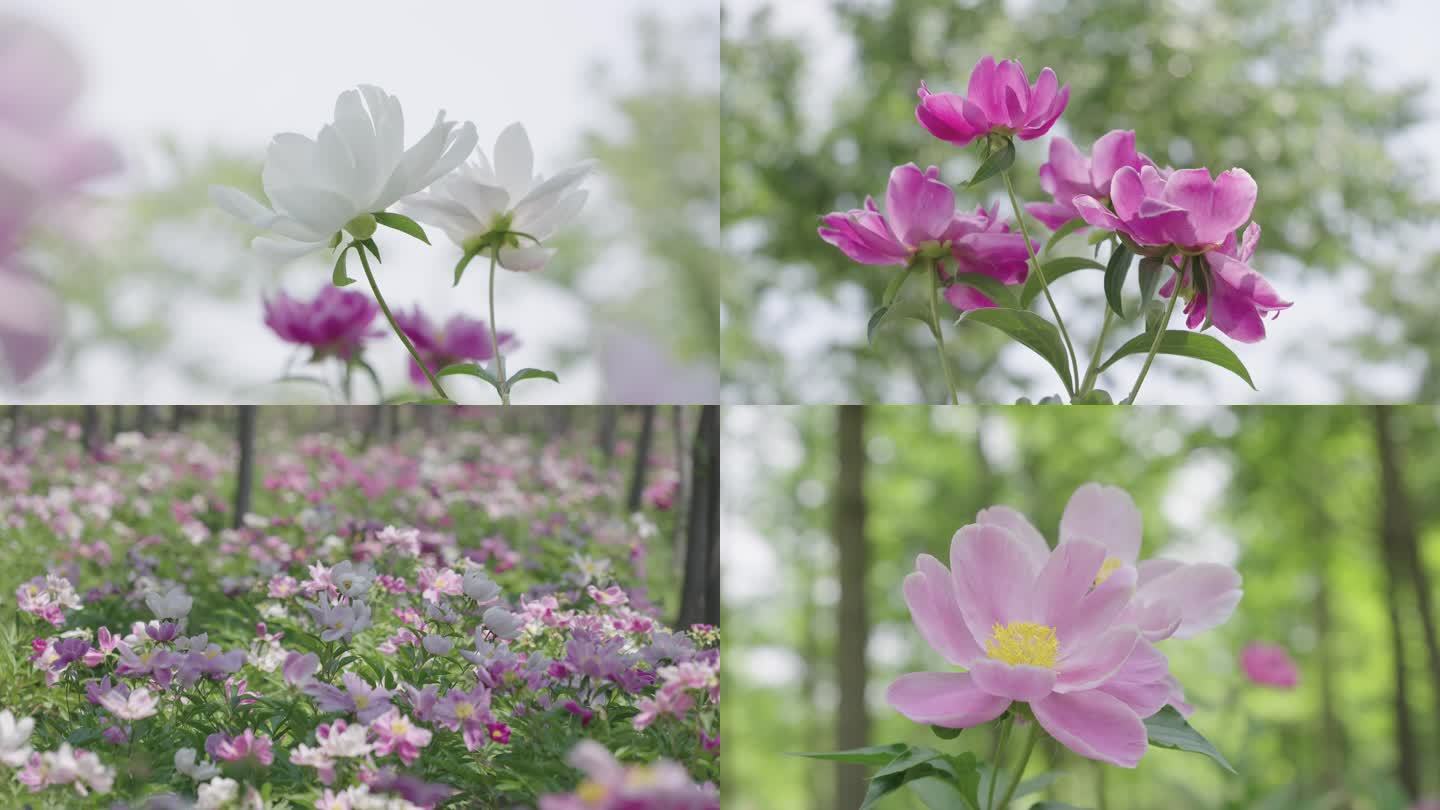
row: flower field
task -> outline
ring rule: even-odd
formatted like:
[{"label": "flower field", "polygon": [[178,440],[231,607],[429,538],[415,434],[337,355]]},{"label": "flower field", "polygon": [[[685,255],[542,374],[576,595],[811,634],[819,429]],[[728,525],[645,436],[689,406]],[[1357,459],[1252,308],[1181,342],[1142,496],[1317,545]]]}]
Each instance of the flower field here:
[{"label": "flower field", "polygon": [[[694,621],[680,628],[681,562],[695,530],[684,521],[694,493],[719,482],[692,478],[678,409],[673,426],[649,413],[640,439],[633,413],[586,409],[575,425],[537,409],[506,416],[487,410],[407,411],[370,420],[370,409],[345,410],[324,426],[326,409],[261,409],[247,440],[242,415],[237,449],[234,409],[203,409],[178,431],[107,433],[74,421],[77,410],[30,408],[0,457],[0,582],[9,598],[0,614],[0,806],[268,808],[538,807],[547,810],[636,807],[719,808],[719,627]],[[254,492],[237,484],[249,469]]]}]

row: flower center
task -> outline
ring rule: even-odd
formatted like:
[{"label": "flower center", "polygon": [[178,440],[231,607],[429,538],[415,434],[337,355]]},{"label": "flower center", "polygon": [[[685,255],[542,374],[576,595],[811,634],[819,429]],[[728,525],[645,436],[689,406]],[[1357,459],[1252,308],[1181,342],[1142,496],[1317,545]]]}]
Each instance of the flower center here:
[{"label": "flower center", "polygon": [[455,706],[455,715],[460,719],[467,719],[473,715],[475,710],[471,704],[465,703],[460,703]]},{"label": "flower center", "polygon": [[1098,587],[1116,571],[1123,565],[1123,561],[1118,558],[1110,557],[1105,560],[1096,576],[1094,580],[1093,586]]},{"label": "flower center", "polygon": [[607,798],[609,791],[603,784],[593,781],[587,780],[580,785],[576,791],[576,797],[586,804],[597,804]]},{"label": "flower center", "polygon": [[987,646],[988,657],[1013,666],[1025,665],[1053,669],[1058,655],[1058,641],[1054,628],[1030,622],[1012,622],[1007,624],[996,623],[992,629],[992,637]]}]

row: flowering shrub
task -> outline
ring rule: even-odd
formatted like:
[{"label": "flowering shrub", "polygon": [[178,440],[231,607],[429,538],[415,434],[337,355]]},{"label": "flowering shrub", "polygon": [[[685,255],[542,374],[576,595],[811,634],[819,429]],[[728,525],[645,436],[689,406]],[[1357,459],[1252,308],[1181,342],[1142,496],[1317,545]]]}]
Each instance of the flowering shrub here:
[{"label": "flowering shrub", "polygon": [[625,513],[626,475],[590,462],[588,449],[561,438],[497,437],[461,430],[358,451],[325,434],[286,439],[259,453],[262,490],[241,520],[228,513],[229,461],[214,440],[125,434],[94,463],[78,464],[65,423],[32,428],[21,451],[0,457],[0,530],[15,607],[0,623],[0,806],[228,807],[407,808],[420,807],[719,808],[719,631],[714,627],[667,628],[650,587],[669,588],[669,504]]},{"label": "flowering shrub", "polygon": [[[924,170],[912,163],[894,168],[882,208],[868,197],[863,208],[824,215],[818,234],[858,264],[899,266],[869,321],[868,336],[897,315],[916,318],[930,326],[952,402],[959,402],[946,356],[939,300],[943,297],[962,317],[995,328],[1041,356],[1056,371],[1069,402],[1109,403],[1111,395],[1096,385],[1100,374],[1128,355],[1143,354],[1146,358],[1124,402],[1133,403],[1157,354],[1197,358],[1226,368],[1254,386],[1242,362],[1225,344],[1203,332],[1212,326],[1234,340],[1252,344],[1265,336],[1264,319],[1290,306],[1251,265],[1261,228],[1250,220],[1259,186],[1245,169],[1229,169],[1212,178],[1209,168],[1165,169],[1137,150],[1135,132],[1115,129],[1096,140],[1088,157],[1064,136],[1054,136],[1038,179],[1053,201],[1020,205],[1011,176],[1018,140],[1029,141],[1049,133],[1065,109],[1071,92],[1047,66],[1032,84],[1020,62],[984,56],[972,71],[966,93],[934,92],[921,82],[915,120],[932,136],[959,147],[978,144],[981,166],[960,188],[973,189],[998,174],[1005,185],[1016,227],[982,206],[973,214],[957,212],[955,192],[932,166]],[[1094,351],[1085,369],[1050,289],[1051,281],[1086,268],[1102,270],[1105,306]],[[1107,262],[1069,256],[1040,260],[1068,235],[1087,230],[1096,255],[1108,248]],[[1113,321],[1142,317],[1143,331],[1101,360]],[[909,277],[926,276],[927,300],[914,303],[901,295]],[[1054,233],[1044,245],[1032,238],[1021,208]],[[1126,305],[1124,290],[1137,255],[1138,304]],[[1184,297],[1187,331],[1167,328],[1177,303]],[[1054,322],[1028,309],[1039,295],[1044,297]]]},{"label": "flowering shrub", "polygon": [[[1229,762],[1185,721],[1193,712],[1158,643],[1170,638],[1188,638],[1224,623],[1233,613],[1242,595],[1239,573],[1225,565],[1154,559],[1136,562],[1141,545],[1141,514],[1129,495],[1118,489],[1089,483],[1075,492],[1064,510],[1055,547],[1019,512],[1004,506],[989,507],[953,535],[948,566],[928,554],[920,555],[901,589],[918,633],[947,663],[964,671],[908,672],[889,685],[885,698],[897,712],[950,740],[962,729],[998,724],[997,762],[982,763],[972,754],[948,757],[933,749],[898,744],[809,757],[884,765],[872,780],[871,795],[893,792],[914,778],[941,782],[947,806],[997,810],[1010,807],[1039,737],[1044,733],[1081,757],[1128,769],[1139,766],[1149,745],[1204,753],[1229,770]],[[1017,762],[1005,764],[1002,775],[981,781],[981,771],[1003,767],[998,760],[1013,729],[1021,729],[1026,739]]]},{"label": "flowering shrub", "polygon": [[[533,150],[523,125],[513,123],[500,133],[490,158],[479,148],[475,124],[446,121],[442,110],[419,141],[406,150],[403,111],[399,99],[374,86],[365,84],[338,96],[332,123],[323,125],[314,139],[295,133],[278,133],[269,146],[261,178],[268,206],[238,188],[218,186],[210,190],[214,204],[264,233],[252,242],[257,255],[284,262],[324,249],[335,250],[332,284],[338,288],[354,283],[346,268],[349,252],[355,252],[380,312],[411,356],[413,377],[428,385],[439,400],[450,401],[438,378],[454,374],[473,375],[492,385],[507,406],[514,383],[537,378],[559,381],[553,372],[528,368],[507,374],[504,352],[514,346],[496,325],[495,276],[497,267],[519,272],[541,271],[556,251],[545,244],[580,212],[589,193],[579,187],[593,169],[588,161],[547,178],[535,172]],[[416,219],[441,229],[464,253],[452,272],[455,286],[472,260],[483,256],[490,261],[488,322],[460,318],[465,335],[456,348],[427,348],[416,332],[427,319],[418,310],[403,325],[385,300],[368,258],[382,262],[375,234],[383,225],[429,244],[429,237]],[[266,304],[266,323],[285,341],[316,349],[312,363],[334,356],[343,368],[342,392],[350,401],[352,372],[358,367],[369,374],[383,400],[379,379],[360,353],[376,311],[345,298],[323,297],[310,306]]]}]

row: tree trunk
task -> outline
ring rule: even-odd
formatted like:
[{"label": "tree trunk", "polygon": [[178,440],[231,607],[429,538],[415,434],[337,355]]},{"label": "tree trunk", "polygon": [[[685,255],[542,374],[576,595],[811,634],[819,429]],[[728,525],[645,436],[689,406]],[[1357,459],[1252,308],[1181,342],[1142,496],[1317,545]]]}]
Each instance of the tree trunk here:
[{"label": "tree trunk", "polygon": [[684,406],[674,405],[672,412],[672,423],[675,457],[675,468],[679,483],[675,500],[675,512],[673,516],[674,534],[672,542],[673,556],[673,570],[678,574],[683,571],[684,549],[684,532],[686,511],[688,503],[689,483],[685,468],[686,451]]},{"label": "tree trunk", "polygon": [[636,446],[633,472],[627,502],[628,509],[632,513],[640,509],[652,447],[656,405],[642,406],[642,423],[641,432]]},{"label": "tree trunk", "polygon": [[254,475],[254,464],[256,413],[256,405],[243,405],[238,407],[237,426],[238,464],[233,519],[233,528],[239,528],[250,507]]},{"label": "tree trunk", "polygon": [[[864,430],[864,406],[841,406],[838,410],[837,440],[838,464],[833,501],[833,538],[837,550],[840,586],[835,664],[839,691],[835,746],[840,750],[864,747],[868,742],[869,721],[865,698],[867,675],[866,654],[869,630],[865,583],[868,564],[865,530],[866,509],[864,482],[866,464]],[[866,789],[866,771],[861,765],[837,765],[835,800],[857,807]]]},{"label": "tree trunk", "polygon": [[1406,650],[1399,591],[1404,585],[1405,536],[1415,532],[1400,474],[1400,469],[1390,423],[1391,412],[1387,406],[1375,406],[1374,413],[1377,452],[1380,470],[1380,535],[1388,584],[1385,589],[1387,606],[1391,627],[1391,643],[1394,662],[1394,743],[1397,753],[1397,778],[1410,799],[1418,798],[1420,790],[1420,771],[1408,691]]},{"label": "tree trunk", "polygon": [[99,447],[100,415],[98,406],[87,405],[82,407],[82,423],[81,442],[84,452],[92,458],[96,455]]},{"label": "tree trunk", "polygon": [[711,568],[718,555],[713,547],[718,547],[719,435],[718,406],[707,405],[702,408],[693,448],[692,493],[688,514],[686,555],[680,613],[677,626],[683,629],[697,623],[719,624],[719,599],[712,600],[718,589],[711,582],[712,577],[718,580],[719,570]]},{"label": "tree trunk", "polygon": [[10,414],[9,437],[9,446],[12,451],[19,451],[25,428],[26,409],[22,406],[12,406],[8,409]]},{"label": "tree trunk", "polygon": [[597,444],[604,459],[608,461],[613,458],[615,442],[615,434],[618,415],[616,406],[600,406],[600,419],[597,436]]},{"label": "tree trunk", "polygon": [[150,435],[154,427],[154,411],[153,406],[147,405],[139,405],[138,409],[136,425],[136,430],[141,434],[146,436]]}]

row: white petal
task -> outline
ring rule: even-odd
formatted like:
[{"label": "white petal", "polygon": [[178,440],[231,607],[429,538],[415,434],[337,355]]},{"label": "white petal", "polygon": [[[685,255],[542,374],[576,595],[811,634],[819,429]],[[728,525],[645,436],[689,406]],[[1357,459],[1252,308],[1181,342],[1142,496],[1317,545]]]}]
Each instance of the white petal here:
[{"label": "white petal", "polygon": [[533,153],[530,141],[523,125],[517,122],[506,127],[498,137],[495,147],[495,170],[499,183],[507,189],[514,198],[520,198],[531,185],[533,178]]},{"label": "white petal", "polygon": [[388,172],[382,178],[378,142],[373,120],[367,113],[362,103],[360,93],[355,90],[348,90],[339,95],[336,102],[334,128],[349,150],[354,165],[355,181],[355,192],[360,198],[369,196],[379,189]]},{"label": "white petal", "polygon": [[570,168],[534,186],[515,206],[517,219],[533,219],[543,212],[553,207],[561,198],[579,185],[591,171],[593,164],[588,162]]},{"label": "white petal", "polygon": [[588,191],[580,190],[565,197],[547,211],[542,212],[532,220],[524,223],[517,214],[514,229],[528,234],[543,242],[561,228],[568,224],[576,217],[588,198]]},{"label": "white petal", "polygon": [[209,194],[211,201],[222,210],[258,228],[268,228],[278,218],[274,211],[262,204],[246,193],[234,187],[216,185],[210,187]]},{"label": "white petal", "polygon": [[324,187],[335,191],[348,199],[356,206],[363,204],[362,196],[365,191],[365,179],[357,170],[354,155],[334,125],[325,125],[320,131],[315,152],[316,160],[316,170]]},{"label": "white petal", "polygon": [[554,250],[534,245],[518,248],[502,248],[499,257],[499,264],[506,269],[519,272],[534,272],[542,269],[555,252]]},{"label": "white petal", "polygon": [[292,260],[325,246],[327,242],[304,242],[288,239],[262,236],[255,239],[252,243],[252,249],[259,255],[269,260],[278,262]]},{"label": "white petal", "polygon": [[318,234],[331,234],[339,230],[351,219],[363,211],[348,199],[336,192],[327,189],[298,186],[275,188],[268,192],[277,210],[291,217]]},{"label": "white petal", "polygon": [[310,139],[296,133],[281,133],[274,137],[268,147],[262,174],[262,186],[273,204],[278,205],[271,191],[272,188],[321,185],[316,170],[316,143]]},{"label": "white petal", "polygon": [[497,215],[504,212],[510,198],[503,188],[474,183],[460,182],[452,185],[449,189],[457,202],[464,206],[482,228],[488,228]]}]

